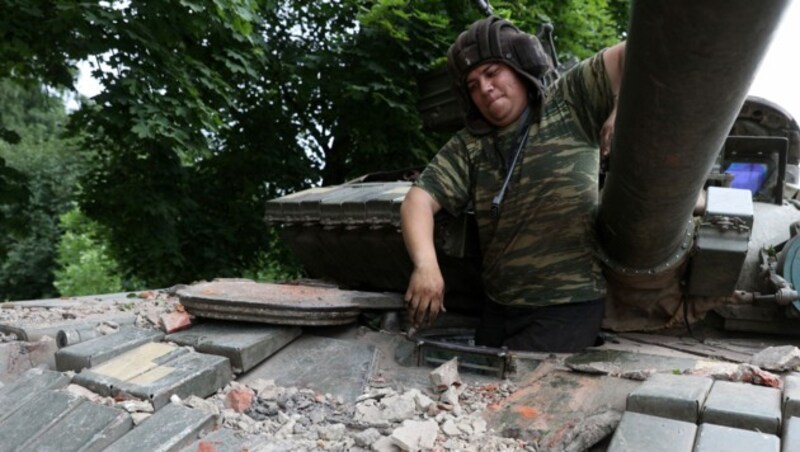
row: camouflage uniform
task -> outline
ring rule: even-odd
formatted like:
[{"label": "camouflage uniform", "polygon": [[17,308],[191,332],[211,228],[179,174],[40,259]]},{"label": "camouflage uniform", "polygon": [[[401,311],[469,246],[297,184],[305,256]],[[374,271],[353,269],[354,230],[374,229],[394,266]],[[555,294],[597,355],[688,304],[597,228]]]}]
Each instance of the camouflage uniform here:
[{"label": "camouflage uniform", "polygon": [[492,300],[503,305],[538,307],[600,299],[604,294],[604,282],[600,268],[593,255],[593,213],[598,201],[599,131],[613,108],[613,97],[601,52],[570,70],[547,89],[540,119],[528,127],[528,140],[515,167],[498,218],[490,216],[491,199],[501,189],[506,173],[506,166],[516,148],[516,124],[484,137],[472,135],[465,130],[460,131],[442,148],[415,184],[429,193],[450,213],[456,215],[472,205],[476,214],[483,257],[482,274],[487,296]]}]

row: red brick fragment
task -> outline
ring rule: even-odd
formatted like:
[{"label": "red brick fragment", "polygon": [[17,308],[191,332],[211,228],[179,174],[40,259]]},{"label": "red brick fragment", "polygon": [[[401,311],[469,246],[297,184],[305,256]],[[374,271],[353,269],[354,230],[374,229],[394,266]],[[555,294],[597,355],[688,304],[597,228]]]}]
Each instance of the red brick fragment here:
[{"label": "red brick fragment", "polygon": [[250,407],[254,396],[254,392],[248,388],[235,388],[228,392],[226,396],[225,403],[226,408],[230,408],[239,413],[242,413]]},{"label": "red brick fragment", "polygon": [[174,332],[189,328],[192,325],[191,318],[188,313],[175,311],[161,316],[160,318],[163,330],[166,334],[170,334]]},{"label": "red brick fragment", "polygon": [[753,383],[758,385],[781,389],[781,379],[779,376],[767,371],[757,368],[753,370]]},{"label": "red brick fragment", "polygon": [[216,447],[213,443],[208,441],[203,440],[199,442],[197,450],[199,452],[216,452]]}]

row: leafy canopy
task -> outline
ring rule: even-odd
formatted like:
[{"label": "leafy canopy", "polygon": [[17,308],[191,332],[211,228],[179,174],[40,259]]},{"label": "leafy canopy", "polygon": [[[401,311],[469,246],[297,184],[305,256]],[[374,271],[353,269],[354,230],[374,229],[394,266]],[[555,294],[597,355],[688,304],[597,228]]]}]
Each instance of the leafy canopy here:
[{"label": "leafy canopy", "polygon": [[17,138],[13,143],[0,141],[0,299],[28,299],[57,296],[57,292],[53,286],[53,272],[56,267],[55,256],[60,235],[58,216],[72,207],[77,180],[84,170],[83,157],[77,150],[72,141],[61,137],[67,118],[61,97],[38,86],[20,86],[7,80],[0,80],[0,125],[14,131]]},{"label": "leafy canopy", "polygon": [[[80,186],[80,209],[109,232],[109,254],[119,262],[123,278],[137,277],[154,287],[212,277],[259,273],[279,274],[272,262],[285,260],[285,252],[261,222],[265,200],[316,184],[335,184],[368,172],[423,165],[448,137],[423,131],[418,111],[418,76],[441,64],[448,45],[481,13],[468,0],[285,0],[147,0],[84,2],[61,0],[0,0],[0,74],[20,82],[70,87],[78,59],[94,63],[94,74],[105,90],[69,117],[69,134],[94,156]],[[558,48],[566,54],[582,57],[617,40],[627,21],[627,2],[622,0],[494,1],[495,11],[534,33],[544,20],[555,23]]]}]

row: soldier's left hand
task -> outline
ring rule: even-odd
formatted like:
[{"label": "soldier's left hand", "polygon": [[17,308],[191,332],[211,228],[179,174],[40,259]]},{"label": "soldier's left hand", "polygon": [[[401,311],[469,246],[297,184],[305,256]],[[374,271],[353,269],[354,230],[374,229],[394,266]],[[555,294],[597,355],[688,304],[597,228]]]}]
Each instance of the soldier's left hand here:
[{"label": "soldier's left hand", "polygon": [[611,146],[614,133],[614,127],[617,109],[615,106],[602,126],[599,136],[600,144],[601,160],[609,157],[611,150]]}]

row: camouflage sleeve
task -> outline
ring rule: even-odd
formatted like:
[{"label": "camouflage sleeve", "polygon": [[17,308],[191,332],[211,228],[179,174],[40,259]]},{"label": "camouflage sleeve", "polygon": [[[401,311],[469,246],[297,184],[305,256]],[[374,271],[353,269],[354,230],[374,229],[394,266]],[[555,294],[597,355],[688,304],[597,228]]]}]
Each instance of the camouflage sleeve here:
[{"label": "camouflage sleeve", "polygon": [[463,211],[470,199],[470,176],[468,152],[464,143],[456,134],[442,147],[414,184],[427,192],[450,214],[457,215]]},{"label": "camouflage sleeve", "polygon": [[600,130],[611,112],[613,105],[613,95],[610,83],[607,75],[603,58],[604,50],[583,61],[563,75],[557,82],[557,88],[569,106],[589,141],[598,146]]}]

